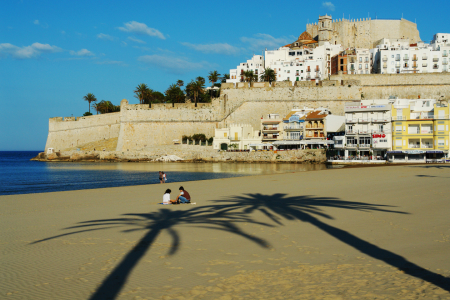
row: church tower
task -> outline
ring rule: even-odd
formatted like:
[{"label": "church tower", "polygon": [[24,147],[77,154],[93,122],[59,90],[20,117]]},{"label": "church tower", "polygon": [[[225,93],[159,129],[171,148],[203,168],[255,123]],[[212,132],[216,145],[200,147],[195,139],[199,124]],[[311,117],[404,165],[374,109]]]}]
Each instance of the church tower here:
[{"label": "church tower", "polygon": [[319,16],[318,29],[319,33],[318,36],[319,46],[323,45],[325,41],[326,42],[331,42],[332,36],[332,17],[327,15],[323,16]]}]

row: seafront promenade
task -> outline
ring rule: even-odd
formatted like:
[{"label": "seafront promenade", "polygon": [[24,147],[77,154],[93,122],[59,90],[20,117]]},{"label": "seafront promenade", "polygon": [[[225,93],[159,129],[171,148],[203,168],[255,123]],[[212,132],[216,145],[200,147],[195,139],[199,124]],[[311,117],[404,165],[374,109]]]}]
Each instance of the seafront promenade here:
[{"label": "seafront promenade", "polygon": [[197,205],[158,206],[166,187],[172,189],[172,198],[176,197],[179,183],[22,195],[0,196],[1,257],[0,298],[13,299],[154,299],[450,299],[450,231],[448,182],[450,175],[450,167],[446,165],[399,166],[339,169],[244,177],[182,183]]}]

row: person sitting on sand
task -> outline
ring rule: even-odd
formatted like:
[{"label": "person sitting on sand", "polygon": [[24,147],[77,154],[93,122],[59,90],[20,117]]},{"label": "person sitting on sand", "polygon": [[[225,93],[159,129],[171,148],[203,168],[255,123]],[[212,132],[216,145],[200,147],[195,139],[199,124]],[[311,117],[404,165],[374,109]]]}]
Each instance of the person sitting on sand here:
[{"label": "person sitting on sand", "polygon": [[176,201],[179,201],[181,203],[189,203],[191,202],[191,198],[189,193],[185,190],[184,190],[183,186],[180,186],[179,190],[180,192],[181,193],[177,196]]},{"label": "person sitting on sand", "polygon": [[163,203],[164,205],[173,204],[177,204],[178,202],[178,200],[171,200],[170,197],[171,190],[169,189],[168,188],[165,192],[165,194],[163,196]]}]

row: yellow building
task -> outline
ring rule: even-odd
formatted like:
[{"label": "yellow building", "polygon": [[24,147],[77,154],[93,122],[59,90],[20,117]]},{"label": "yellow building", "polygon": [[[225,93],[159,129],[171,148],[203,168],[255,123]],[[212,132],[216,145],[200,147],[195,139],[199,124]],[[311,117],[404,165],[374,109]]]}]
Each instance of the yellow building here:
[{"label": "yellow building", "polygon": [[392,139],[392,151],[389,151],[389,157],[390,161],[426,162],[448,158],[449,146],[449,108],[447,104],[443,103],[438,103],[433,99],[419,99],[415,100],[401,99],[396,99],[393,105],[392,114],[392,128],[393,132]]}]

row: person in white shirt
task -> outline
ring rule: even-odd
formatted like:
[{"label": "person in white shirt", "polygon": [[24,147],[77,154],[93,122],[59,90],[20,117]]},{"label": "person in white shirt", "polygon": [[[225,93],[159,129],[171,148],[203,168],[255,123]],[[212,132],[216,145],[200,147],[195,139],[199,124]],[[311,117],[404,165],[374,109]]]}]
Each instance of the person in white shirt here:
[{"label": "person in white shirt", "polygon": [[169,189],[168,188],[165,192],[165,194],[163,196],[163,203],[164,205],[173,204],[177,204],[177,200],[171,200],[170,197],[171,190]]}]

